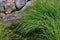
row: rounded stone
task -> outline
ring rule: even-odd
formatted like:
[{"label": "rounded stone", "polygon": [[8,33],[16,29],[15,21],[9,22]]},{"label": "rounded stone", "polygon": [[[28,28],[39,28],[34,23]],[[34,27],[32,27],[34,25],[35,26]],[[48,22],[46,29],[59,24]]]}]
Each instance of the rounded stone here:
[{"label": "rounded stone", "polygon": [[23,7],[27,2],[27,0],[15,0],[16,4],[16,7],[19,8]]}]

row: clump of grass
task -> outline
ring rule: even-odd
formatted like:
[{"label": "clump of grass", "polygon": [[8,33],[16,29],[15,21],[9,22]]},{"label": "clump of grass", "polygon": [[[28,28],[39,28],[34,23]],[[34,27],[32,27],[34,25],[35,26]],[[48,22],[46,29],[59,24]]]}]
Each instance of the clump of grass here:
[{"label": "clump of grass", "polygon": [[[23,14],[23,17],[21,22],[17,28],[16,29],[17,34],[21,35],[23,38],[23,40],[26,36],[27,39],[26,40],[28,40],[28,39],[31,40],[31,38],[31,36],[33,40],[34,40],[32,36],[33,35],[36,36],[37,34],[38,37],[39,38],[35,40],[59,40],[60,38],[59,34],[60,36],[59,31],[60,33],[59,29],[60,27],[59,26],[60,22],[59,24],[60,19],[59,21],[60,16],[59,18],[60,12],[59,13],[60,8],[59,10],[59,4],[51,3],[43,3],[45,2],[41,3],[40,1],[41,0],[37,1],[36,5],[31,8],[28,9],[28,12]],[[36,35],[34,35],[34,34],[35,34]],[[29,39],[29,38],[30,38],[30,39]]]},{"label": "clump of grass", "polygon": [[9,40],[9,38],[7,34],[8,34],[8,31],[6,29],[8,25],[2,21],[0,19],[0,40]]}]

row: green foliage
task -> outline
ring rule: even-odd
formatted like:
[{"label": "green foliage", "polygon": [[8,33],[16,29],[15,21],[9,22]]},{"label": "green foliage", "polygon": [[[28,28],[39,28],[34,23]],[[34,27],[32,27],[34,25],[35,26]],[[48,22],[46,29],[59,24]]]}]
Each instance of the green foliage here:
[{"label": "green foliage", "polygon": [[[23,16],[20,21],[20,23],[18,25],[12,26],[12,27],[8,28],[9,30],[8,31],[10,31],[8,36],[10,37],[9,39],[11,39],[11,40],[60,40],[60,4],[59,3],[56,3],[54,2],[54,3],[50,3],[50,2],[44,2],[42,0],[38,0],[35,5],[33,7],[31,7],[25,13],[23,13],[22,17]],[[3,38],[2,40],[4,40]],[[4,30],[5,30],[5,29]],[[1,31],[1,30],[0,30]],[[1,33],[2,33],[2,32]],[[6,36],[7,37],[7,36]]]},{"label": "green foliage", "polygon": [[15,28],[13,30],[17,32],[18,36],[19,34],[23,40],[25,39],[23,38],[27,38],[26,40],[30,40],[28,39],[30,37],[32,37],[32,39],[31,38],[29,39],[32,40],[34,37],[33,38],[32,35],[37,36],[39,36],[35,39],[38,40],[60,40],[60,38],[59,34],[60,36],[59,31],[60,31],[59,28],[60,28],[59,25],[60,24],[59,21],[60,23],[59,17],[60,19],[59,15],[60,15],[59,9],[60,11],[59,6],[59,4],[51,3],[43,3],[45,2],[41,3],[41,1],[38,1],[37,0],[36,5],[31,8],[30,7],[27,11],[29,12],[24,13],[19,25]]},{"label": "green foliage", "polygon": [[9,40],[7,33],[8,35],[8,33],[7,29],[6,31],[7,24],[6,24],[2,21],[0,21],[0,40]]}]

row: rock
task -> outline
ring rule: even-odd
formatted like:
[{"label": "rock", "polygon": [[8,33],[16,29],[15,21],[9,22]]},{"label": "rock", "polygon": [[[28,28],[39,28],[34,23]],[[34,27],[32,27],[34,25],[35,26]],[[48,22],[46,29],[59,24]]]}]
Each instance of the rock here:
[{"label": "rock", "polygon": [[3,20],[5,18],[5,14],[4,13],[0,13],[0,20]]},{"label": "rock", "polygon": [[24,5],[25,7],[25,4],[29,1],[27,0],[0,0],[0,11],[8,11],[8,10],[12,11],[16,9],[17,7],[19,9],[23,7]]},{"label": "rock", "polygon": [[[22,17],[22,14],[29,6],[31,2],[30,0],[0,0],[0,11],[2,11],[2,13],[0,13],[0,19],[2,19],[2,20],[12,24],[15,24],[18,23],[18,20]],[[19,11],[16,10],[17,7],[19,9]],[[9,16],[6,15],[9,13]],[[14,12],[13,10],[15,10]],[[7,11],[7,14],[6,14]],[[22,9],[21,9],[22,8]],[[13,12],[12,11],[13,11]],[[17,11],[17,12],[16,11]],[[4,15],[5,14],[5,15]]]},{"label": "rock", "polygon": [[7,1],[5,0],[0,0],[0,3],[5,2]]},{"label": "rock", "polygon": [[9,11],[7,10],[12,11],[16,9],[15,5],[14,0],[7,0],[5,5],[4,8],[5,6],[5,11]]},{"label": "rock", "polygon": [[18,24],[18,20],[16,18],[18,17],[14,15],[9,15],[11,16],[5,16],[5,18],[3,18],[5,23],[6,22],[9,24],[14,25]]},{"label": "rock", "polygon": [[0,11],[4,11],[4,7],[6,0],[0,0]]},{"label": "rock", "polygon": [[15,0],[16,4],[16,7],[19,8],[23,7],[27,2],[27,0]]},{"label": "rock", "polygon": [[4,11],[4,10],[3,6],[0,6],[0,11]]},{"label": "rock", "polygon": [[4,20],[7,20],[5,21],[10,20],[16,20],[17,17],[13,15],[8,15],[10,16],[5,16]]}]

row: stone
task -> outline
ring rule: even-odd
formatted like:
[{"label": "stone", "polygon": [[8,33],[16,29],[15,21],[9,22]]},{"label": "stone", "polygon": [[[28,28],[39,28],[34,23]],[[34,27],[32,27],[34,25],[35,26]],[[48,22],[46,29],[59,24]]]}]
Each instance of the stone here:
[{"label": "stone", "polygon": [[5,11],[10,11],[10,12],[16,9],[15,5],[14,0],[7,0],[5,5],[4,8],[5,6]]},{"label": "stone", "polygon": [[4,7],[6,0],[0,0],[0,11],[4,11]]},{"label": "stone", "polygon": [[17,9],[18,8],[22,8],[27,2],[27,0],[15,0],[16,4]]},{"label": "stone", "polygon": [[29,1],[27,0],[0,0],[0,11],[9,11],[7,10],[11,11],[16,10],[16,8],[20,9],[21,8],[24,6],[25,6],[25,4]]},{"label": "stone", "polygon": [[[0,19],[1,19],[6,22],[14,24],[15,22],[15,25],[18,21],[17,20],[21,19],[22,15],[22,13],[33,3],[29,0],[0,0]],[[2,14],[1,12],[2,10]],[[20,10],[17,10],[18,9]],[[13,11],[13,12],[12,13],[12,11]],[[16,13],[16,11],[17,11],[17,12]],[[9,15],[6,15],[7,14]]]}]

